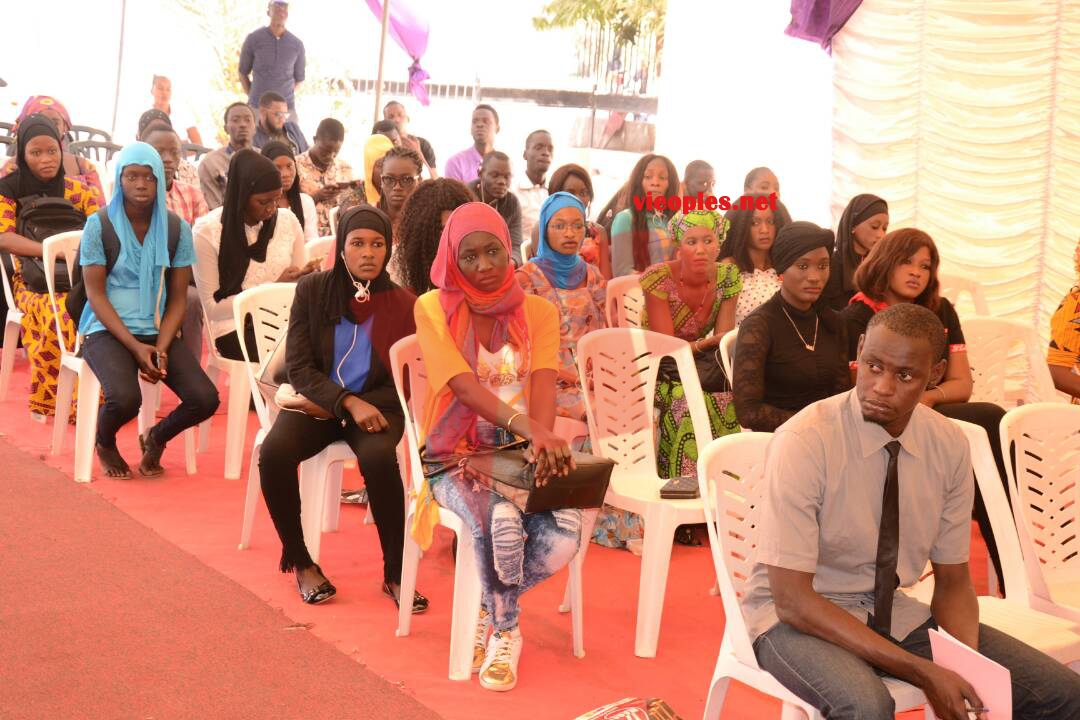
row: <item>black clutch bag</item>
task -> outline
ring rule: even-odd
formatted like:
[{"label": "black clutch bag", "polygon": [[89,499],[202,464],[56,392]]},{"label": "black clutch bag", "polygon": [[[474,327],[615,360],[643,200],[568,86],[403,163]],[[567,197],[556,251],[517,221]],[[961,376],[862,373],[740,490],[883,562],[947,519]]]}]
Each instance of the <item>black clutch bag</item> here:
[{"label": "black clutch bag", "polygon": [[551,477],[544,486],[536,487],[534,465],[526,461],[524,451],[527,442],[523,441],[495,450],[457,456],[426,472],[427,477],[455,467],[462,477],[475,481],[508,500],[525,513],[530,513],[563,509],[588,509],[602,507],[615,463],[611,460],[585,453],[572,452],[577,467],[564,477]]},{"label": "black clutch bag", "polygon": [[687,476],[673,478],[661,487],[660,494],[661,499],[694,499],[699,497],[699,491],[698,478]]}]

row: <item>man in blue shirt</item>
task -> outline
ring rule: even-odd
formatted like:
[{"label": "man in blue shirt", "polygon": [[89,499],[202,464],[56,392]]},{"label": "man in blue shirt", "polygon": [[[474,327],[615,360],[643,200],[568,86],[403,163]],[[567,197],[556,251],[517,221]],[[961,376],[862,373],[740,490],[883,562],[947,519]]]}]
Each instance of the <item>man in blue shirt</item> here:
[{"label": "man in blue shirt", "polygon": [[279,93],[272,91],[267,91],[260,97],[258,111],[259,118],[253,142],[256,149],[260,149],[269,142],[276,140],[291,146],[295,155],[308,151],[309,145],[301,130],[297,124],[289,119],[289,114],[285,100]]},{"label": "man in blue shirt", "polygon": [[264,92],[272,91],[281,95],[286,101],[292,122],[298,122],[295,106],[295,90],[305,78],[305,50],[303,42],[284,28],[288,15],[288,3],[278,0],[268,3],[269,25],[251,32],[245,39],[240,53],[239,72],[241,85],[248,94],[248,104],[255,108]]}]

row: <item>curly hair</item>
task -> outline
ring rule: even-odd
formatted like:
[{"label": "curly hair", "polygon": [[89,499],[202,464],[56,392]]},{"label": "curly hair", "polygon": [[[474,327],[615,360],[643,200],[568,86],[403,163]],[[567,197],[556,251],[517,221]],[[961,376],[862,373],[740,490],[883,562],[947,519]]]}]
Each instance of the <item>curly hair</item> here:
[{"label": "curly hair", "polygon": [[399,241],[392,259],[396,271],[395,275],[404,286],[412,290],[418,295],[433,289],[430,279],[430,270],[438,250],[442,228],[441,215],[443,211],[451,211],[464,204],[476,200],[472,192],[460,181],[447,178],[422,181],[402,208],[397,234]]},{"label": "curly hair", "polygon": [[404,146],[394,146],[387,151],[383,156],[382,160],[385,166],[386,161],[394,157],[407,159],[413,162],[416,167],[416,174],[419,175],[423,169],[423,160],[418,152],[411,148]]}]

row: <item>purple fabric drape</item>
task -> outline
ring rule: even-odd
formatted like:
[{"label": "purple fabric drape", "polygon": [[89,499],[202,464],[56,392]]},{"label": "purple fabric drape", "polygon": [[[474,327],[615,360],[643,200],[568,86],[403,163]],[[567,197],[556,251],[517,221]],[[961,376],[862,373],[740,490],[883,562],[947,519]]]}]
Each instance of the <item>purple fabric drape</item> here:
[{"label": "purple fabric drape", "polygon": [[[426,51],[429,33],[428,21],[411,7],[409,0],[390,0],[389,33],[396,43],[409,55],[413,62],[409,69],[409,87],[412,94],[422,105],[427,106],[430,102],[424,82],[431,76],[420,66],[420,59]],[[378,0],[367,0],[367,4],[381,24],[382,18],[382,2]]]},{"label": "purple fabric drape", "polygon": [[790,36],[819,43],[831,55],[831,39],[844,25],[860,5],[863,0],[791,0],[791,22],[784,32]]}]

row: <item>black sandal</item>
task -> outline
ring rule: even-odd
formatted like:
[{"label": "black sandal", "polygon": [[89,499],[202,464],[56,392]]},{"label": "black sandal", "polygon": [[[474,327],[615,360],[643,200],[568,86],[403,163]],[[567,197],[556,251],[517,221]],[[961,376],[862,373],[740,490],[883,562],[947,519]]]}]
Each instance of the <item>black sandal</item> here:
[{"label": "black sandal", "polygon": [[681,545],[694,547],[698,547],[702,546],[702,542],[698,538],[694,530],[695,526],[691,525],[685,525],[679,527],[676,531],[674,537],[674,542]]},{"label": "black sandal", "polygon": [[[336,587],[327,579],[316,587],[305,592],[302,588],[300,582],[299,577],[296,577],[297,584],[300,595],[304,603],[313,605],[320,604],[329,600],[336,595]],[[325,575],[317,563],[314,566],[325,579]]]},{"label": "black sandal", "polygon": [[[412,610],[412,614],[421,614],[427,611],[429,606],[429,600],[424,596],[418,592],[414,592]],[[394,601],[396,607],[400,607],[398,599],[394,594],[387,582],[383,582],[382,591]]]},{"label": "black sandal", "polygon": [[155,477],[164,474],[164,469],[160,463],[160,459],[165,447],[159,444],[152,436],[151,431],[147,431],[147,433],[138,437],[140,448],[143,454],[138,469],[140,474],[146,477]]}]

